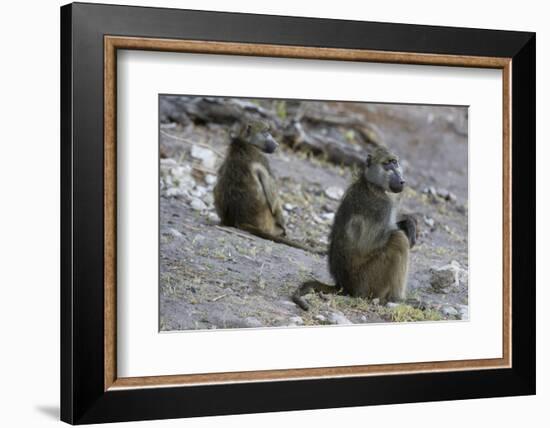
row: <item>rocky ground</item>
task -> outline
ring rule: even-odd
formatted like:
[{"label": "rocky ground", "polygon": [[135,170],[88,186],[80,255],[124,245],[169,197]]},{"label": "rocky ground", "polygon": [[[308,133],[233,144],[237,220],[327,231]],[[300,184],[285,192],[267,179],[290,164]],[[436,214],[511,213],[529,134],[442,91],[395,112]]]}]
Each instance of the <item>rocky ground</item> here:
[{"label": "rocky ground", "polygon": [[[332,118],[324,122],[268,101],[236,105],[233,119],[217,114],[200,118],[204,110],[188,110],[189,98],[179,97],[169,101],[161,99],[160,159],[160,330],[180,330],[387,322],[452,320],[467,319],[468,315],[467,119],[463,108],[342,103],[315,103],[314,110]],[[213,203],[212,190],[216,180],[216,170],[227,147],[229,128],[244,108],[246,114],[265,116],[281,129],[280,140],[286,142],[269,159],[279,182],[290,238],[317,246],[326,245],[333,217],[344,191],[352,180],[356,166],[373,142],[384,143],[400,155],[409,187],[403,192],[402,209],[417,216],[421,235],[411,254],[407,304],[390,303],[383,305],[376,301],[344,296],[306,296],[312,308],[305,313],[291,301],[290,296],[300,283],[313,277],[332,284],[325,257],[268,241],[238,230],[219,226]],[[300,132],[289,137],[289,125]],[[338,118],[351,118],[353,123],[341,123]]]}]

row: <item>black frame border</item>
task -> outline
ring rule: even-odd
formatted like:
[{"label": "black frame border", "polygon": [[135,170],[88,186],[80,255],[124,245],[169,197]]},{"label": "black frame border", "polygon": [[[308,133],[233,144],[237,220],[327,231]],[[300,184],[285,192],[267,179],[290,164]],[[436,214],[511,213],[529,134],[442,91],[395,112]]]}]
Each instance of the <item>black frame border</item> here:
[{"label": "black frame border", "polygon": [[[535,394],[535,316],[535,112],[536,94],[535,33],[260,15],[75,3],[61,7],[61,421],[76,424],[326,408],[523,395]],[[512,368],[505,369],[249,383],[104,391],[104,339],[103,246],[104,242],[103,157],[103,39],[106,35],[271,44],[512,58]]]}]

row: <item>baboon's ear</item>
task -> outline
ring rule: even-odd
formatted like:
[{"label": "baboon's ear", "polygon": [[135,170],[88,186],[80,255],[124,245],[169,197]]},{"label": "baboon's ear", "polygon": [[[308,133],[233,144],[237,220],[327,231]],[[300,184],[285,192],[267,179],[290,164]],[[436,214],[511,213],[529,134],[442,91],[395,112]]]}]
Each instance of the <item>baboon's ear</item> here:
[{"label": "baboon's ear", "polygon": [[367,167],[370,167],[372,162],[372,155],[370,154],[368,154],[366,159],[365,163]]}]

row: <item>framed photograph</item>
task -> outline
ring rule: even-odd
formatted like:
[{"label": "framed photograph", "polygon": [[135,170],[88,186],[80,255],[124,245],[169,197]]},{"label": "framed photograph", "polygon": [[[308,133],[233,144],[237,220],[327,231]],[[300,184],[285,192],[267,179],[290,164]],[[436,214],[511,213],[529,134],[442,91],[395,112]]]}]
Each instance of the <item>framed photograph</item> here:
[{"label": "framed photograph", "polygon": [[533,33],[75,3],[61,7],[61,420],[78,424],[535,394],[535,37]]}]

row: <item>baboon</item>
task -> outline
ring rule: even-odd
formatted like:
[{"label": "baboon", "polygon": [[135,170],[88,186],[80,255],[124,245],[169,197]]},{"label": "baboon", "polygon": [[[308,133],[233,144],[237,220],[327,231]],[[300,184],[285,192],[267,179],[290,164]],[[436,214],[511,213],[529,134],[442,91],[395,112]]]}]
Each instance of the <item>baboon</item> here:
[{"label": "baboon", "polygon": [[267,125],[261,121],[248,121],[242,125],[237,135],[232,138],[226,157],[218,171],[218,180],[214,190],[214,201],[216,210],[222,225],[240,228],[260,237],[312,252],[318,252],[307,246],[287,239],[281,203],[276,182],[267,159],[263,153],[273,153],[278,146]]},{"label": "baboon", "polygon": [[312,290],[328,293],[340,293],[358,297],[377,298],[383,301],[390,300],[401,300],[405,299],[409,258],[409,249],[415,245],[417,234],[417,222],[411,215],[402,215],[397,222],[398,194],[403,190],[405,182],[397,156],[384,147],[377,147],[367,158],[360,176],[348,189],[336,213],[330,236],[330,244],[328,261],[330,273],[335,282],[335,286],[324,284],[318,281],[309,281],[302,284],[293,295],[293,301],[304,310],[308,310],[308,305],[303,296]]}]

